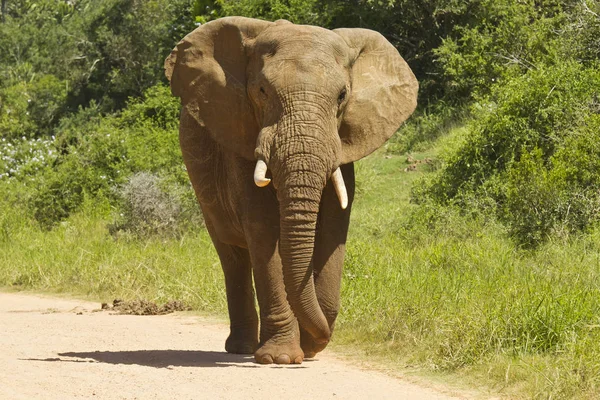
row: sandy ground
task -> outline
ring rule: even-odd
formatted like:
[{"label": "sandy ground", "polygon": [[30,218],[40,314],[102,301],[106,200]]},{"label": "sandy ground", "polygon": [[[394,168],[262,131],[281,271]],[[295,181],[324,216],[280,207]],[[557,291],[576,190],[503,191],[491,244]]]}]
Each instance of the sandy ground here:
[{"label": "sandy ground", "polygon": [[0,292],[0,399],[70,399],[74,398],[121,399],[415,399],[455,399],[459,398],[342,362],[326,350],[317,359],[298,366],[263,366],[254,363],[251,357],[226,354],[222,348],[229,329],[221,323],[187,314],[152,316],[115,315],[106,311],[98,312],[99,304],[76,300]]}]

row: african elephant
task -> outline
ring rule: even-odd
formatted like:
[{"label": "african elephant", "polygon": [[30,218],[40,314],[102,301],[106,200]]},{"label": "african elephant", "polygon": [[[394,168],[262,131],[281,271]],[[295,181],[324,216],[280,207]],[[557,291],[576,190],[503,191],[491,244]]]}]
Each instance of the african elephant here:
[{"label": "african elephant", "polygon": [[[253,354],[258,363],[300,363],[325,348],[330,338],[340,305],[340,288],[346,238],[354,192],[353,162],[371,153],[388,139],[415,109],[418,84],[410,68],[392,45],[379,33],[364,29],[328,29],[293,24],[284,20],[272,22],[240,17],[227,17],[203,24],[180,41],[165,61],[165,70],[173,95],[181,98],[180,144],[185,164],[224,272],[231,332],[224,345],[227,352]],[[255,307],[253,277],[260,313],[260,329]]]}]

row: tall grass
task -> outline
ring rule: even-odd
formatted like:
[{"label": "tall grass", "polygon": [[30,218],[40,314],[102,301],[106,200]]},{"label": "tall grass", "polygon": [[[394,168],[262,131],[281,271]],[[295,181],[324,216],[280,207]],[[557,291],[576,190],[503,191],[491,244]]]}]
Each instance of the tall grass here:
[{"label": "tall grass", "polygon": [[0,221],[0,285],[54,292],[66,292],[83,295],[91,298],[110,300],[115,297],[131,299],[140,298],[160,302],[176,299],[181,300],[199,310],[223,314],[227,308],[220,265],[207,232],[203,229],[184,235],[177,239],[152,238],[144,240],[125,238],[116,239],[108,233],[108,213],[93,211],[96,207],[102,208],[102,204],[87,204],[83,212],[76,214],[51,231],[44,231],[16,210],[8,210]]},{"label": "tall grass", "polygon": [[[535,251],[521,250],[509,239],[505,228],[489,216],[464,214],[453,208],[444,208],[428,204],[412,205],[406,200],[410,183],[427,174],[429,166],[421,164],[422,171],[402,173],[406,157],[392,157],[376,154],[358,168],[358,181],[367,176],[372,190],[360,192],[355,205],[344,275],[342,309],[336,334],[336,343],[361,348],[366,355],[394,362],[398,365],[438,372],[476,376],[476,386],[489,385],[491,391],[511,397],[544,398],[599,398],[600,392],[600,230],[569,238],[554,238]],[[443,145],[416,157],[430,157],[456,144],[446,138]]]}]

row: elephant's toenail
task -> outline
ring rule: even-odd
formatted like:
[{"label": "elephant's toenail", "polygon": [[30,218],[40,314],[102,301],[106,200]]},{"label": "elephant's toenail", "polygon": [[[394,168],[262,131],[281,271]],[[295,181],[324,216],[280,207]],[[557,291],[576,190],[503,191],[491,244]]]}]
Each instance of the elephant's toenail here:
[{"label": "elephant's toenail", "polygon": [[303,357],[302,356],[298,356],[294,361],[294,364],[301,364],[303,360]]},{"label": "elephant's toenail", "polygon": [[275,361],[278,364],[290,364],[290,359],[289,355],[285,354],[282,354],[278,356]]},{"label": "elephant's toenail", "polygon": [[267,354],[260,358],[259,363],[264,364],[269,364],[273,363],[273,359],[271,355]]}]

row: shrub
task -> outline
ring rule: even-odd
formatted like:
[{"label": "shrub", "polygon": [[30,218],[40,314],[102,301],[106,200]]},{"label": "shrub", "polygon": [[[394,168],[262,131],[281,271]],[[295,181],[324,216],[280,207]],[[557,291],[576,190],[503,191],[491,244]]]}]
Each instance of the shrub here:
[{"label": "shrub", "polygon": [[570,58],[575,59],[587,65],[593,64],[600,60],[600,2],[596,1],[582,1],[577,3],[569,14],[565,24],[561,29],[562,39],[563,43],[560,50],[563,58]]},{"label": "shrub", "polygon": [[3,138],[14,139],[24,136],[31,137],[35,131],[35,124],[29,115],[28,108],[30,97],[27,91],[27,84],[20,83],[0,90],[0,133]]},{"label": "shrub", "polygon": [[462,120],[466,119],[466,112],[462,109],[440,101],[434,105],[425,107],[414,115],[396,132],[386,144],[386,148],[389,153],[396,154],[402,154],[414,151],[422,151],[432,146],[435,141],[440,137],[446,134],[453,128],[460,124]]},{"label": "shrub", "polygon": [[562,62],[562,58],[558,57],[561,31],[569,15],[567,11],[575,1],[544,0],[540,1],[509,1],[486,0],[468,2],[467,22],[456,25],[450,34],[443,38],[441,45],[432,50],[440,67],[447,96],[454,98],[476,98],[487,93],[500,80],[505,80],[550,62]]},{"label": "shrub", "polygon": [[198,22],[203,23],[212,18],[223,16],[227,16],[240,15],[248,17],[259,18],[274,21],[278,19],[286,19],[292,22],[302,24],[320,25],[325,26],[331,17],[328,9],[329,3],[336,3],[336,1],[325,2],[313,0],[242,0],[240,1],[214,1],[212,6],[202,8],[199,4],[208,2],[196,1],[195,8],[196,17]]},{"label": "shrub", "polygon": [[44,135],[49,136],[52,128],[58,121],[65,111],[67,93],[65,83],[61,81],[52,75],[42,75],[27,83],[21,82],[0,90],[0,135],[5,138],[14,139],[23,137],[34,138]]},{"label": "shrub", "polygon": [[178,127],[181,107],[179,99],[171,95],[170,87],[159,83],[145,91],[142,98],[131,98],[128,103],[126,108],[122,111],[120,122],[126,126],[130,126],[145,122],[150,122],[153,126],[165,129],[174,129]]},{"label": "shrub", "polygon": [[474,204],[495,204],[491,207],[509,227],[520,243],[530,245],[537,243],[558,226],[568,227],[567,231],[581,230],[593,223],[596,215],[597,192],[600,188],[598,176],[598,150],[597,91],[600,86],[600,69],[586,68],[574,62],[566,62],[561,65],[545,67],[530,71],[495,88],[487,101],[478,103],[473,108],[474,121],[470,124],[470,136],[448,160],[438,175],[416,188],[413,196],[418,202],[429,198],[443,204],[456,203],[467,209]]},{"label": "shrub", "polygon": [[37,128],[37,136],[42,135],[50,136],[51,129],[55,126],[66,111],[67,91],[68,82],[62,81],[52,75],[43,75],[35,80],[30,86],[29,91],[30,97],[28,111]]},{"label": "shrub", "polygon": [[[35,218],[43,228],[49,229],[54,227],[59,222],[67,218],[74,212],[79,210],[86,197],[97,198],[111,197],[111,187],[118,178],[114,176],[104,174],[103,170],[93,167],[94,160],[75,152],[63,158],[51,169],[45,170],[34,183],[34,193],[30,196],[28,204]],[[107,170],[117,175],[119,170]]]},{"label": "shrub", "polygon": [[171,236],[182,232],[194,218],[199,221],[198,211],[193,212],[199,208],[195,204],[192,210],[184,208],[190,204],[182,202],[180,197],[181,191],[174,185],[167,182],[156,175],[146,172],[140,172],[131,176],[126,183],[120,186],[117,190],[121,205],[121,212],[117,222],[109,228],[112,233],[125,232],[140,237],[155,235]]},{"label": "shrub", "polygon": [[[93,101],[88,108],[80,109],[78,113],[62,119],[56,130],[56,140],[51,142],[52,168],[41,169],[38,158],[33,158],[24,150],[11,150],[0,162],[0,174],[18,175],[20,170],[40,175],[34,185],[36,195],[30,199],[29,204],[37,220],[47,229],[66,218],[73,212],[79,210],[85,196],[105,198],[114,203],[118,199],[112,188],[124,184],[130,175],[137,172],[145,171],[166,176],[179,186],[190,185],[182,160],[177,138],[176,127],[178,123],[179,102],[168,93],[168,88],[160,84],[147,91],[143,99],[130,100],[128,107],[119,115],[102,116],[99,109]],[[40,147],[47,142],[40,141]]]},{"label": "shrub", "polygon": [[[33,192],[27,203],[36,219],[44,228],[50,228],[80,209],[86,197],[107,200],[116,207],[122,196],[112,188],[125,184],[131,175],[143,171],[164,177],[177,200],[186,206],[180,212],[188,216],[192,222],[198,220],[192,210],[197,209],[182,160],[178,142],[177,130],[179,111],[179,101],[171,96],[167,87],[160,84],[149,89],[143,99],[132,99],[121,113],[103,116],[94,101],[88,108],[83,108],[77,113],[62,119],[56,129],[56,139],[51,141],[28,141],[24,139],[10,144],[5,151],[0,152],[0,178],[14,178],[23,182],[28,175],[35,176],[31,184]],[[165,230],[160,223],[158,230]]]},{"label": "shrub", "polygon": [[45,139],[27,140],[24,136],[22,139],[12,140],[4,138],[0,139],[0,180],[12,180],[25,181],[33,178],[47,168],[52,166],[57,157],[57,152],[54,141]]},{"label": "shrub", "polygon": [[507,181],[504,193],[505,197],[503,210],[500,216],[510,226],[510,232],[522,244],[531,245],[542,241],[550,233],[552,229],[560,220],[564,213],[565,200],[564,195],[565,190],[564,181],[556,178],[543,164],[542,153],[538,148],[522,155],[519,161],[513,164],[506,175]]}]

